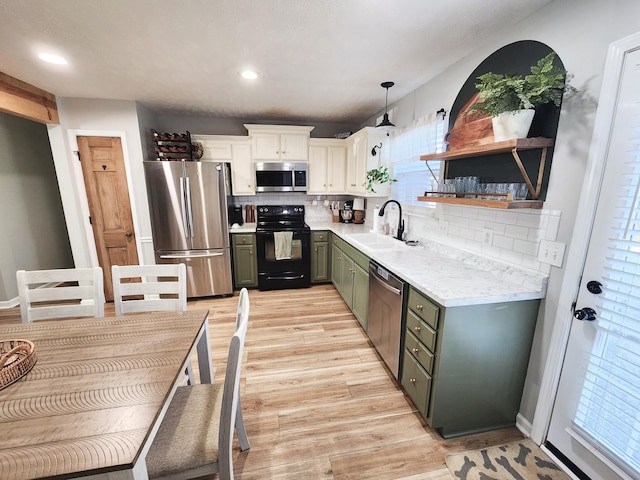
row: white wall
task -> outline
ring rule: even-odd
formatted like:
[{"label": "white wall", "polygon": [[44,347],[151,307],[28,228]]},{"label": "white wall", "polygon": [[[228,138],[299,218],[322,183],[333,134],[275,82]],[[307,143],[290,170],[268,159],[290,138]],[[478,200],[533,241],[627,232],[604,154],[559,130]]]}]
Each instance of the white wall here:
[{"label": "white wall", "polygon": [[[563,103],[548,190],[544,208],[561,215],[557,231],[557,240],[568,244],[571,238],[582,181],[585,170],[607,49],[610,43],[640,30],[640,3],[636,0],[613,0],[609,2],[594,0],[556,0],[519,24],[506,26],[468,56],[402,99],[390,105],[394,110],[394,124],[401,126],[411,122],[414,110],[416,118],[443,108],[449,112],[460,89],[471,73],[486,57],[507,44],[522,40],[534,40],[544,43],[556,52],[569,72],[575,75],[571,83],[579,89],[579,94]],[[558,295],[564,272],[563,268],[551,267],[547,297],[541,307],[520,413],[527,421],[532,421],[538,395],[554,319],[559,301]],[[469,223],[476,221],[485,209],[467,208],[449,208],[439,204],[436,209],[413,207],[409,210],[427,216],[421,220],[433,237],[435,221],[440,218],[451,221],[453,225],[465,224],[456,240],[464,243]],[[363,125],[374,125],[378,114]],[[446,38],[438,48],[446,48]]]},{"label": "white wall", "polygon": [[74,151],[78,149],[75,140],[76,135],[101,136],[120,136],[122,141],[128,183],[138,250],[141,262],[153,264],[153,250],[142,248],[139,239],[152,238],[142,160],[144,156],[136,103],[128,101],[68,98],[57,98],[61,126],[50,128],[50,136],[56,169],[61,188],[61,195],[67,218],[67,225],[75,262],[78,267],[97,265],[97,255],[90,225],[86,195],[80,165]]}]

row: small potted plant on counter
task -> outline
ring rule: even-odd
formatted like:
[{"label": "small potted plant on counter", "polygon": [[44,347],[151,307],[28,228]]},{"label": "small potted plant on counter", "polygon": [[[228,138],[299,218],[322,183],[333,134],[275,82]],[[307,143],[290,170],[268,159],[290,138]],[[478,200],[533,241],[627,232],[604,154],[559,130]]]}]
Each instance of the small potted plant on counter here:
[{"label": "small potted plant on counter", "polygon": [[366,181],[363,185],[365,186],[367,192],[372,193],[379,193],[374,189],[384,185],[387,191],[391,184],[398,180],[392,178],[387,166],[381,166],[374,169],[368,170],[366,176]]},{"label": "small potted plant on counter", "polygon": [[559,106],[564,93],[577,90],[566,82],[567,78],[567,70],[553,65],[555,53],[551,52],[531,67],[531,73],[525,76],[500,74],[489,72],[478,77],[479,82],[475,85],[479,92],[480,101],[472,106],[471,108],[492,117],[495,142],[516,138],[526,138],[534,116],[536,107],[552,102],[555,106]]}]

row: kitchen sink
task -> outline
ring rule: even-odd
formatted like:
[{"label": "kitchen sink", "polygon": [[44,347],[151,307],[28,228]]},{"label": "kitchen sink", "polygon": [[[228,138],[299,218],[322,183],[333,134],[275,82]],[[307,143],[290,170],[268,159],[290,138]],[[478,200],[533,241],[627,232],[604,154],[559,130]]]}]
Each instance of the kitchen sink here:
[{"label": "kitchen sink", "polygon": [[408,247],[404,243],[390,236],[381,235],[376,233],[358,233],[356,234],[350,234],[349,237],[355,241],[361,244],[366,248],[373,249],[403,249]]}]

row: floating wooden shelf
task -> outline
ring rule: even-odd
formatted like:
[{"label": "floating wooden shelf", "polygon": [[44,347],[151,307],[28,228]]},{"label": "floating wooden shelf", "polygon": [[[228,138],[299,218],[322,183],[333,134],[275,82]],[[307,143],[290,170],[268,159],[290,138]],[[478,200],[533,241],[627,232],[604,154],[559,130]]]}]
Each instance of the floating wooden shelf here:
[{"label": "floating wooden shelf", "polygon": [[[539,137],[532,138],[523,138],[510,140],[483,145],[459,148],[445,152],[420,156],[420,159],[425,161],[440,160],[447,161],[505,153],[511,153],[527,185],[529,191],[534,199],[538,198],[541,192],[542,182],[547,152],[547,148],[554,145],[553,139]],[[518,150],[531,150],[533,149],[542,149],[541,157],[538,172],[537,182],[535,187],[526,171],[518,154]],[[499,207],[502,208],[541,208],[539,207]]]},{"label": "floating wooden shelf", "polygon": [[420,156],[420,159],[425,161],[438,160],[454,160],[489,155],[512,152],[513,149],[524,150],[538,149],[553,146],[553,140],[548,138],[538,137],[526,138],[516,139],[493,143],[485,145],[466,147],[456,149],[445,152]]},{"label": "floating wooden shelf", "polygon": [[436,197],[430,196],[419,196],[418,201],[452,204],[481,207],[508,209],[520,209],[524,208],[535,209],[541,209],[543,205],[542,200],[497,200],[473,198]]}]

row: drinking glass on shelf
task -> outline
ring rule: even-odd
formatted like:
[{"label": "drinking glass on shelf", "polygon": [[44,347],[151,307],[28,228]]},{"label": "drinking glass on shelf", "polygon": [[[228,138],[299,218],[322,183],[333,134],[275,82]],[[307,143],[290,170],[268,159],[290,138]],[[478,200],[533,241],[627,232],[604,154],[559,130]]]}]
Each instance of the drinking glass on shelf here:
[{"label": "drinking glass on shelf", "polygon": [[518,183],[510,183],[507,190],[508,194],[507,200],[516,200],[517,198],[520,186]]},{"label": "drinking glass on shelf", "polygon": [[497,184],[495,183],[487,183],[486,182],[484,191],[485,193],[485,199],[495,200],[497,198],[495,195],[497,192]]},{"label": "drinking glass on shelf", "polygon": [[506,200],[506,196],[508,193],[509,184],[507,183],[497,183],[496,186],[496,192],[500,195],[496,198],[499,200]]},{"label": "drinking glass on shelf", "polygon": [[457,197],[461,198],[464,196],[459,194],[465,191],[465,182],[464,177],[455,177],[454,182],[455,180],[455,191],[460,195],[456,195]]},{"label": "drinking glass on shelf", "polygon": [[[474,193],[478,191],[479,177],[475,176],[468,176],[464,178],[464,191],[468,193]],[[466,195],[467,198],[475,198],[476,195]]]},{"label": "drinking glass on shelf", "polygon": [[519,200],[524,200],[526,199],[529,192],[528,188],[526,183],[520,183],[516,195],[516,199]]},{"label": "drinking glass on shelf", "polygon": [[444,180],[443,191],[445,192],[445,196],[448,197],[453,196],[451,195],[455,193],[455,180],[453,179],[446,179]]}]

